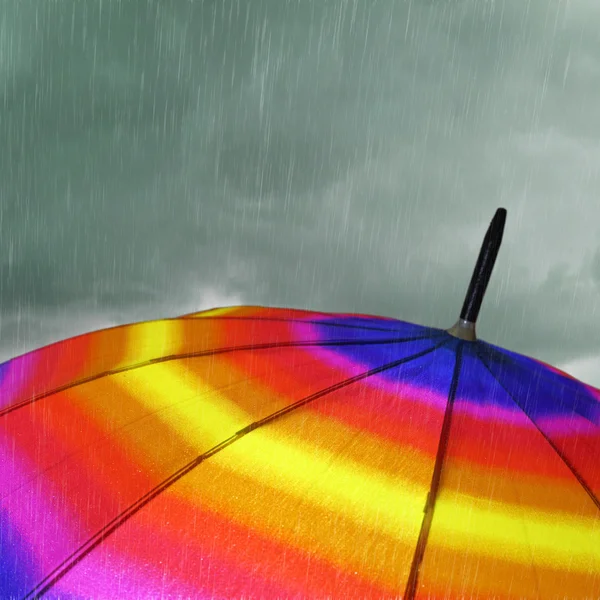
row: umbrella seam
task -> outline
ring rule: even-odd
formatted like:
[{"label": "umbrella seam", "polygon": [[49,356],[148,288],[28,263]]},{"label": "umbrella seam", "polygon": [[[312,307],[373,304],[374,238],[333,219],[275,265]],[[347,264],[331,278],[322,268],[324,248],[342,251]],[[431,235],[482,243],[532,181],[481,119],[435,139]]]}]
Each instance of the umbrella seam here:
[{"label": "umbrella seam", "polygon": [[[195,317],[193,312],[191,316],[185,315],[179,317],[175,317],[169,320],[185,319],[186,320],[240,320],[257,321],[280,322],[288,322],[298,324],[310,324],[364,330],[390,332],[395,332],[400,331],[396,328],[370,327],[371,326],[356,325],[344,323],[337,323],[333,321],[305,319],[301,318],[295,319],[291,319],[280,317],[270,317],[228,316],[224,315],[208,316],[204,317],[199,315]],[[399,323],[403,325],[407,324],[421,328],[436,331],[436,328],[410,323],[393,319],[388,320]],[[352,319],[352,313],[347,316]],[[335,312],[330,314],[335,317]],[[362,317],[368,319],[370,317]]]},{"label": "umbrella seam", "polygon": [[448,393],[448,399],[440,436],[431,482],[424,510],[424,515],[413,557],[404,595],[404,600],[414,600],[417,589],[419,572],[426,548],[429,534],[433,519],[435,505],[439,491],[443,464],[448,444],[454,403],[462,365],[462,356],[465,342],[459,341],[456,350],[456,359],[453,373]]}]

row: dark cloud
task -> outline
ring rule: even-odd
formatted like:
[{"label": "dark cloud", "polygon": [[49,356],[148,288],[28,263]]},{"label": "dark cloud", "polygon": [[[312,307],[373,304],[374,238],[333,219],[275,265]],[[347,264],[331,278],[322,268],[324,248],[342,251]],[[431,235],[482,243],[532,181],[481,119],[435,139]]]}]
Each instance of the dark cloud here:
[{"label": "dark cloud", "polygon": [[593,315],[598,302],[600,262],[591,250],[600,238],[598,194],[600,53],[596,3],[537,0],[525,3],[503,1],[285,0],[169,2],[40,2],[25,0],[0,7],[0,299],[0,333],[4,355],[105,324],[178,314],[230,299],[252,303],[383,314],[438,326],[450,325],[458,313],[485,227],[499,204],[509,209],[505,242],[481,316],[480,333],[486,339],[560,364],[599,353],[600,326]]},{"label": "dark cloud", "polygon": [[591,274],[593,279],[596,284],[600,286],[600,249],[597,249],[593,257],[591,265]]}]

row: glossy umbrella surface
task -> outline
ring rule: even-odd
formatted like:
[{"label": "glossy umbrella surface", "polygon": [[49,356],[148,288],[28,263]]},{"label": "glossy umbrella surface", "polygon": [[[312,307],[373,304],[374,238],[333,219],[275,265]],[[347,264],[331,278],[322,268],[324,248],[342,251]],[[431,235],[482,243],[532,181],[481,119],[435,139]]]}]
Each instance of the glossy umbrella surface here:
[{"label": "glossy umbrella surface", "polygon": [[465,340],[446,331],[387,318],[258,307],[233,307],[95,332],[54,344],[6,362],[0,370],[0,598],[512,598],[600,598],[600,392],[542,363],[478,340]]}]

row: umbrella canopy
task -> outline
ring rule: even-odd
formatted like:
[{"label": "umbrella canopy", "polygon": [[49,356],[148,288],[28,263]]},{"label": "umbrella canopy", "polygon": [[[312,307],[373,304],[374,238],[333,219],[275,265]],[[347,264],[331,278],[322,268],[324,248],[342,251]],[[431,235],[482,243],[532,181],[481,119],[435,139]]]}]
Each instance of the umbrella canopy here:
[{"label": "umbrella canopy", "polygon": [[448,331],[380,317],[255,307],[218,309],[177,318],[118,327],[73,338],[11,360],[0,367],[0,598],[286,598],[290,597],[457,598],[597,598],[600,594],[600,392],[545,364],[476,339],[474,325],[500,242],[505,214],[499,210],[486,237],[459,321]]}]

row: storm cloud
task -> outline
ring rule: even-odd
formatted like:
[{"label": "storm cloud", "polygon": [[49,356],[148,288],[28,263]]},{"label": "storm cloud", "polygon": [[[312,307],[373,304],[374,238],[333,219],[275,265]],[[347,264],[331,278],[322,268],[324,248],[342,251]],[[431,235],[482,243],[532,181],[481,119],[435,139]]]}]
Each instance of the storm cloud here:
[{"label": "storm cloud", "polygon": [[486,340],[562,366],[600,386],[600,54],[600,5],[594,1],[519,0],[276,0],[49,2],[25,1],[0,4],[0,344],[3,359],[75,333],[113,324],[175,315],[220,304],[258,304],[385,315],[445,328],[455,321],[486,226],[498,205],[509,210],[504,242],[479,321],[479,335]]}]

